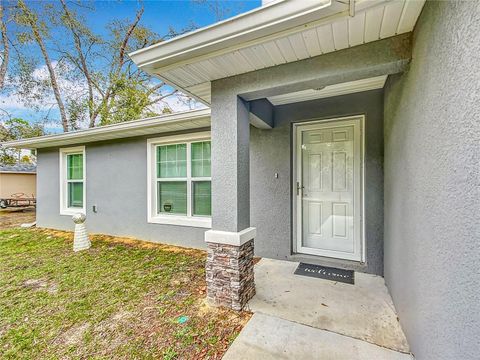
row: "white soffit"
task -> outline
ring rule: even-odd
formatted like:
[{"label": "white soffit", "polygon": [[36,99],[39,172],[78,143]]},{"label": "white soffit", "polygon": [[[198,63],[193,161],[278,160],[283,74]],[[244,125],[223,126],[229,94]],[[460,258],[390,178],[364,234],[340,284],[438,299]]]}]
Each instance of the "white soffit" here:
[{"label": "white soffit", "polygon": [[383,88],[388,75],[375,77],[364,79],[327,86],[321,89],[311,89],[285,94],[269,97],[267,98],[274,106],[310,100],[330,97],[365,91]]},{"label": "white soffit", "polygon": [[65,146],[76,144],[83,144],[93,142],[156,134],[197,129],[201,128],[210,127],[210,109],[197,110],[181,112],[144,119],[137,120],[94,128],[32,138],[1,143],[0,146],[23,149],[31,149],[52,147]]},{"label": "white soffit", "polygon": [[426,0],[355,0],[354,16],[350,16],[348,0],[321,0],[314,1],[290,0],[273,2],[249,12],[213,25],[130,54],[134,62],[142,69],[157,76],[173,86],[193,96],[208,105],[211,101],[210,81],[304,59],[390,37],[412,31]]}]

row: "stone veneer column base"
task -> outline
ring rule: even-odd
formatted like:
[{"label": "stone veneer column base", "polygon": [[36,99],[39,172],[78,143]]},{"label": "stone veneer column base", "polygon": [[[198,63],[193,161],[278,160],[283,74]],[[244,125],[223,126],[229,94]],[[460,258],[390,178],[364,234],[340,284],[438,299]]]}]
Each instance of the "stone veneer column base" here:
[{"label": "stone veneer column base", "polygon": [[238,311],[242,310],[248,301],[255,295],[254,274],[254,264],[253,264],[255,228],[249,228],[241,232],[234,233],[210,230],[206,232],[205,238],[207,242],[208,252],[206,266],[207,298],[210,304],[217,306],[224,306]]}]

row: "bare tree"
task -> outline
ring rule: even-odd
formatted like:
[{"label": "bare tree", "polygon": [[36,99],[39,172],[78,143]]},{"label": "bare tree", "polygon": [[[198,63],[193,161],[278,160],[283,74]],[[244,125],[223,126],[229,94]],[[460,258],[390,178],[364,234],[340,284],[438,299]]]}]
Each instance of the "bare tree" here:
[{"label": "bare tree", "polygon": [[61,118],[61,121],[64,132],[69,132],[69,124],[63,101],[60,92],[60,90],[55,72],[49,54],[45,45],[41,28],[39,24],[37,15],[28,8],[23,0],[18,0],[18,7],[20,11],[17,15],[17,22],[25,26],[29,27],[35,41],[38,45],[40,49],[48,70],[52,89],[58,106]]},{"label": "bare tree", "polygon": [[143,6],[137,13],[135,18],[133,22],[129,27],[121,43],[119,50],[117,62],[112,62],[110,71],[109,75],[110,81],[109,85],[104,93],[102,100],[98,106],[94,111],[90,122],[89,127],[95,127],[95,122],[97,117],[101,111],[108,112],[108,107],[111,107],[113,102],[110,100],[115,96],[116,88],[116,81],[117,81],[125,63],[126,48],[129,40],[133,32],[137,26],[144,12]]},{"label": "bare tree", "polygon": [[[130,52],[170,38],[174,36],[191,30],[196,27],[193,23],[178,31],[171,26],[166,34],[162,37],[142,24],[143,7],[139,8],[132,19],[114,19],[105,24],[105,30],[100,35],[88,27],[85,17],[91,16],[96,9],[79,0],[62,0],[52,3],[29,3],[25,0],[19,0],[7,9],[16,23],[15,37],[17,44],[10,41],[10,52],[15,51],[15,56],[10,56],[9,78],[14,86],[9,86],[8,92],[16,95],[27,107],[37,111],[49,109],[45,119],[52,122],[54,114],[60,113],[60,120],[64,131],[74,130],[83,127],[89,127],[127,121],[172,111],[165,99],[175,94],[179,100],[188,97],[179,93],[160,80],[138,68],[127,55]],[[32,44],[41,51],[31,51]],[[45,71],[38,71],[40,64],[44,66]]]},{"label": "bare tree", "polygon": [[[145,110],[177,92],[172,91],[163,95],[162,90],[166,84],[162,82],[152,85],[152,77],[134,66],[127,54],[130,50],[147,46],[158,40],[158,36],[146,28],[139,25],[144,12],[144,7],[138,10],[134,19],[129,25],[124,22],[114,21],[110,26],[113,35],[109,42],[96,37],[77,19],[77,15],[69,7],[65,0],[60,0],[62,5],[64,19],[63,24],[71,33],[74,41],[75,49],[75,56],[68,50],[60,50],[64,56],[70,60],[82,74],[87,84],[88,94],[89,127],[95,127],[99,121],[99,116],[101,124],[120,121],[124,118],[135,117]],[[95,45],[101,45],[101,51],[94,56],[106,58],[108,65],[100,75],[93,70],[87,60],[87,53]],[[130,43],[134,42],[133,48]],[[168,36],[172,34],[171,30]]]},{"label": "bare tree", "polygon": [[86,79],[88,90],[88,106],[90,128],[95,123],[94,106],[94,94],[93,90],[94,82],[90,73],[90,71],[87,65],[86,57],[83,51],[82,46],[82,41],[80,31],[84,29],[78,21],[72,15],[67,6],[65,0],[60,0],[64,11],[65,17],[65,24],[70,30],[72,34],[78,58],[78,62],[76,62],[74,57],[70,57],[70,59],[77,63],[78,66],[84,75]]}]

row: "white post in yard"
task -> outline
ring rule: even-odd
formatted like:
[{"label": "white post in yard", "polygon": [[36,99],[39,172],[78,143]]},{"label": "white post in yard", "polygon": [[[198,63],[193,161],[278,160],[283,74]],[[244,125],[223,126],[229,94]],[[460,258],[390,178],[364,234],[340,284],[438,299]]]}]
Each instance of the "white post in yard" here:
[{"label": "white post in yard", "polygon": [[85,224],[86,217],[84,213],[79,213],[72,216],[72,219],[75,224],[74,241],[73,249],[75,252],[88,249],[91,247],[91,243],[89,239]]}]

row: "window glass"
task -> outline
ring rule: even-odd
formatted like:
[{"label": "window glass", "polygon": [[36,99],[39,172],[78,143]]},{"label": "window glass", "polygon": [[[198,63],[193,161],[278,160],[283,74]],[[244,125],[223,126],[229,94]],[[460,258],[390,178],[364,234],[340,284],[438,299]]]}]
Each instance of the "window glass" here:
[{"label": "window glass", "polygon": [[155,145],[155,173],[156,201],[155,209],[156,214],[165,215],[178,215],[190,217],[195,216],[211,216],[211,141],[197,141],[177,144],[159,145]]},{"label": "window glass", "polygon": [[83,179],[83,154],[70,154],[68,155],[67,156],[67,179],[70,180],[79,180]]},{"label": "window glass", "polygon": [[158,146],[157,149],[157,178],[174,178],[185,177],[187,176],[186,159],[186,144],[176,144],[172,145]]},{"label": "window glass", "polygon": [[77,208],[82,208],[83,206],[83,182],[69,182],[68,185],[68,207]]},{"label": "window glass", "polygon": [[158,205],[157,212],[159,213],[176,214],[187,215],[187,182],[179,181],[157,181],[158,191]]},{"label": "window glass", "polygon": [[193,215],[210,216],[211,214],[211,181],[197,181],[193,183]]},{"label": "window glass", "polygon": [[191,150],[192,172],[192,177],[211,177],[211,141],[204,141],[202,142],[191,143]]}]

